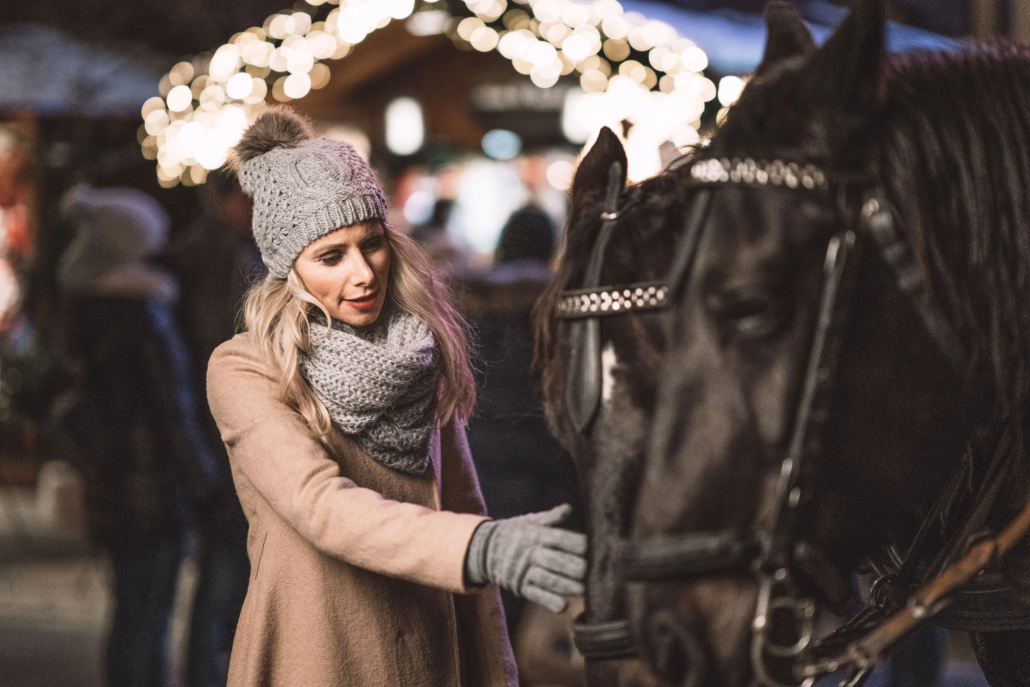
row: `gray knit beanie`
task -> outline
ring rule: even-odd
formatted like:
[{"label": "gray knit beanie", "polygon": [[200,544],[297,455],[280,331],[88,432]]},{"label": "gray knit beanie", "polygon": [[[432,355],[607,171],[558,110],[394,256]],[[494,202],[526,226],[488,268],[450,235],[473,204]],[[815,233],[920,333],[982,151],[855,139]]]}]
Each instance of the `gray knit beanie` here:
[{"label": "gray knit beanie", "polygon": [[285,279],[300,253],[312,242],[340,228],[374,219],[385,220],[387,211],[385,195],[373,171],[350,144],[325,138],[313,139],[306,121],[285,106],[267,108],[248,129],[231,153],[228,165],[238,176],[243,189],[253,200],[252,230],[263,260],[272,278]]}]

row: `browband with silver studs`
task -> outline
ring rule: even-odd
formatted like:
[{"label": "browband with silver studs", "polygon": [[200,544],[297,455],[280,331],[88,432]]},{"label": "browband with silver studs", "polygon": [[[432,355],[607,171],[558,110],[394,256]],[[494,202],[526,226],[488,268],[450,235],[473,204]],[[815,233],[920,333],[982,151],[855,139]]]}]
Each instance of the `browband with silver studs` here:
[{"label": "browband with silver studs", "polygon": [[830,185],[827,174],[818,167],[811,164],[800,165],[792,162],[788,163],[780,160],[766,161],[756,161],[751,158],[710,158],[697,161],[691,165],[690,173],[693,180],[702,183],[713,183],[753,184],[761,186],[784,186],[791,189],[802,188],[810,190],[828,190]]},{"label": "browband with silver studs", "polygon": [[665,304],[669,288],[663,283],[645,283],[618,288],[614,286],[604,290],[588,289],[565,291],[558,304],[559,316],[568,319],[595,316],[600,313],[608,313],[651,310],[661,309]]}]

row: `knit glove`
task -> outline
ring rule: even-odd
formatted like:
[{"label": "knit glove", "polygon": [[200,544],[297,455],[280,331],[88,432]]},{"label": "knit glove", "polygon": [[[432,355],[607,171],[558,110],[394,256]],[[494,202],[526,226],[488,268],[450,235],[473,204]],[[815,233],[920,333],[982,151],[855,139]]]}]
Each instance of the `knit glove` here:
[{"label": "knit glove", "polygon": [[564,504],[550,510],[501,520],[482,522],[474,532],[466,555],[465,570],[466,578],[471,584],[480,585],[492,582],[517,595],[560,613],[568,606],[565,596],[578,596],[584,593],[583,581],[587,567],[585,556],[587,549],[586,535],[555,527],[572,512],[571,505]]}]

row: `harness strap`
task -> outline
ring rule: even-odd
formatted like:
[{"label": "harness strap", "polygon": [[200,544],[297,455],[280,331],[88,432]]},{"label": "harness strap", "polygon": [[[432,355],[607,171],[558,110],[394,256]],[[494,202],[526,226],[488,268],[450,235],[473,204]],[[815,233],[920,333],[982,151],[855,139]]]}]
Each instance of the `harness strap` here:
[{"label": "harness strap", "polygon": [[686,286],[685,282],[694,258],[708,211],[712,194],[711,190],[707,188],[698,189],[689,211],[687,222],[687,230],[683,237],[665,283],[670,291],[666,300],[670,301],[678,297]]},{"label": "harness strap", "polygon": [[636,581],[665,579],[706,574],[737,568],[746,570],[760,548],[753,537],[741,536],[731,533],[697,533],[680,536],[662,536],[643,539],[630,539],[620,541],[618,551],[619,570],[624,579]]},{"label": "harness strap", "polygon": [[[566,395],[569,417],[576,431],[580,433],[584,432],[597,412],[601,394],[600,324],[596,318],[591,318],[571,323],[570,334],[571,349],[570,366]],[[599,285],[601,270],[607,246],[616,225],[619,195],[623,187],[623,165],[617,161],[610,166],[608,185],[604,205],[603,221],[588,264],[583,288],[593,288]]]},{"label": "harness strap", "polygon": [[879,249],[881,255],[894,273],[896,286],[906,295],[926,329],[947,361],[955,370],[964,371],[967,365],[968,359],[961,341],[944,314],[934,303],[927,292],[926,283],[921,270],[915,263],[906,244],[897,231],[892,213],[881,192],[868,199],[861,210],[861,215]]},{"label": "harness strap", "polygon": [[586,614],[582,613],[574,621],[572,630],[573,634],[573,641],[576,648],[584,658],[594,660],[605,660],[630,657],[637,655],[638,651],[631,635],[628,620],[620,620],[597,623],[586,623],[585,618]]},{"label": "harness strap", "polygon": [[866,636],[849,644],[839,655],[800,666],[800,677],[815,677],[847,667],[856,675],[870,670],[891,654],[895,647],[919,628],[927,624],[948,602],[950,594],[971,580],[1010,550],[1030,529],[1030,502],[998,536],[984,539],[971,546],[967,552],[909,598],[905,608],[894,614]]},{"label": "harness strap", "polygon": [[762,567],[768,569],[789,567],[794,545],[794,533],[797,508],[802,502],[801,476],[811,457],[821,452],[822,429],[829,416],[829,407],[841,343],[841,331],[845,324],[849,288],[856,269],[850,265],[856,260],[856,234],[848,229],[832,237],[828,245],[824,265],[824,284],[800,401],[795,416],[795,423],[787,454],[782,464],[776,493],[777,505],[762,560]]}]

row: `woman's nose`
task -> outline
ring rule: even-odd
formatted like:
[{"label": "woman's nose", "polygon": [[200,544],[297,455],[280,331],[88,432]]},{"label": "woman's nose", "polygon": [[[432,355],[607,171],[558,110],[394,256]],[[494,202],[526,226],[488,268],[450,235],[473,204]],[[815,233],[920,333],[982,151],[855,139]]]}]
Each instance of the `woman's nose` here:
[{"label": "woman's nose", "polygon": [[372,284],[375,278],[375,274],[368,262],[363,253],[358,250],[351,260],[351,277],[350,281],[356,286],[366,286]]}]

